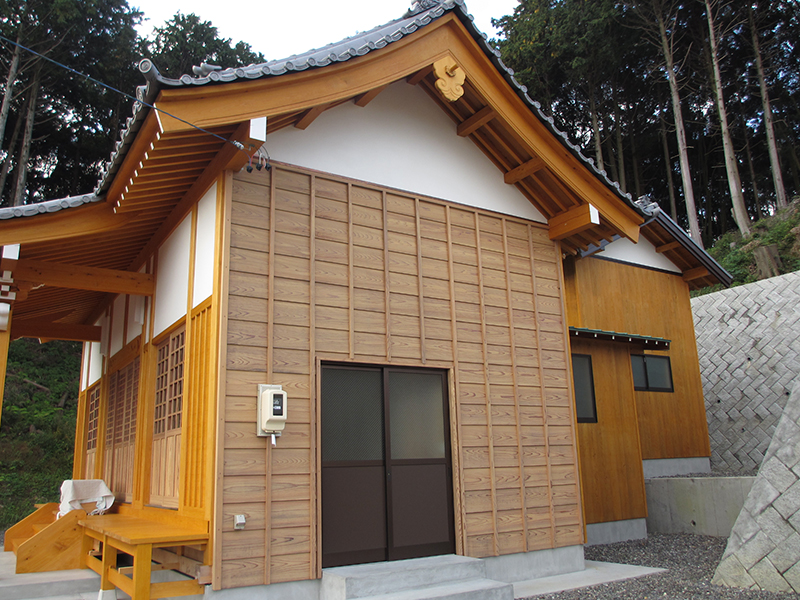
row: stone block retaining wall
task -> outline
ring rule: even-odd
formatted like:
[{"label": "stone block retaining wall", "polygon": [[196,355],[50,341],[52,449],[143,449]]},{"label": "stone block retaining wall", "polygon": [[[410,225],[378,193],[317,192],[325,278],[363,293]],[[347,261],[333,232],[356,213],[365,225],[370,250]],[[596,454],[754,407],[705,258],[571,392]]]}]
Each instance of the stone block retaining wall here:
[{"label": "stone block retaining wall", "polygon": [[692,304],[712,451],[712,470],[743,474],[754,472],[762,462],[789,395],[793,381],[800,373],[800,271],[694,298]]}]

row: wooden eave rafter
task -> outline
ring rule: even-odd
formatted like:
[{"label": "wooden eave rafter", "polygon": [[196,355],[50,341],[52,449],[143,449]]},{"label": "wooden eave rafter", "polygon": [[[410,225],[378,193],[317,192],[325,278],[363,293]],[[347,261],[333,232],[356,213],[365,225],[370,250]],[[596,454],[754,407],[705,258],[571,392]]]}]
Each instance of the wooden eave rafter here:
[{"label": "wooden eave rafter", "polygon": [[691,289],[699,289],[720,283],[715,276],[708,271],[695,256],[656,222],[652,222],[643,228],[642,235],[655,247],[656,251],[671,261],[675,266],[681,270],[684,279]]},{"label": "wooden eave rafter", "polygon": [[[214,87],[167,89],[161,92],[155,105],[167,112],[202,127],[213,127],[240,122],[265,115],[270,119],[291,113],[300,114],[319,106],[329,106],[358,97],[402,79],[414,81],[432,77],[430,67],[437,60],[449,56],[466,72],[467,82],[484,104],[478,110],[484,111],[476,122],[491,114],[492,118],[481,124],[470,136],[488,125],[502,129],[504,134],[522,142],[530,154],[517,163],[508,165],[509,171],[538,157],[549,174],[582,203],[590,201],[598,210],[604,223],[618,234],[637,242],[642,216],[629,206],[601,181],[553,135],[541,121],[531,117],[531,110],[504,79],[453,13],[384,48],[339,64],[277,77],[231,83]],[[165,133],[187,130],[187,124],[161,114],[161,123]],[[459,124],[474,115],[459,117]],[[563,190],[555,190],[561,196],[564,203]],[[569,210],[573,206],[563,206],[561,210]],[[523,179],[515,185],[524,185]]]}]

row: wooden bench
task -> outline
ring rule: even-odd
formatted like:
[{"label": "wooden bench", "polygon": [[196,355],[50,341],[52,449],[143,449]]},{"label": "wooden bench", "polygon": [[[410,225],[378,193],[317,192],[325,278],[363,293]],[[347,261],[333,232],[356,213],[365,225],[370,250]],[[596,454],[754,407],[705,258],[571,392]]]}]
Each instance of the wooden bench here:
[{"label": "wooden bench", "polygon": [[[209,556],[208,547],[209,536],[207,531],[120,514],[88,516],[80,521],[84,529],[82,553],[82,567],[92,569],[101,576],[101,590],[120,589],[131,596],[133,600],[146,600],[204,593],[203,585],[195,579],[155,583],[151,583],[152,570],[178,569],[178,564],[163,563],[153,566],[154,549],[189,546],[199,546],[205,558]],[[133,568],[117,568],[117,556],[119,551],[129,555],[133,558]],[[93,553],[94,539],[102,543],[102,555],[100,560]],[[203,564],[209,564],[204,559]]]}]

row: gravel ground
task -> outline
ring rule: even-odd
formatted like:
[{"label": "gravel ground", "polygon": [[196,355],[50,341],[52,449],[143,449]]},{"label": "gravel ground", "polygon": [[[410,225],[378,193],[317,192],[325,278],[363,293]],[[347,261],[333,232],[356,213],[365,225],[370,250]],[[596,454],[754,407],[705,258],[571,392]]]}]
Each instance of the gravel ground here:
[{"label": "gravel ground", "polygon": [[685,534],[656,534],[650,533],[646,539],[585,548],[585,558],[589,560],[664,568],[667,572],[638,578],[560,593],[537,596],[537,600],[543,598],[555,600],[580,600],[603,599],[637,600],[641,599],[678,600],[714,599],[727,600],[798,600],[798,595],[790,593],[777,593],[729,588],[712,584],[711,580],[727,543],[727,538]]}]

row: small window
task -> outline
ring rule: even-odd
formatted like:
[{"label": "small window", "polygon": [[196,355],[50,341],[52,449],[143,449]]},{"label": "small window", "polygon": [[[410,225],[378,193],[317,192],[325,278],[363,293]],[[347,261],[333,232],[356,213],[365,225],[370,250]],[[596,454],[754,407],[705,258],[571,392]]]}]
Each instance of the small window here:
[{"label": "small window", "polygon": [[597,418],[593,379],[591,356],[579,354],[572,354],[572,360],[573,374],[576,408],[577,421],[580,423],[597,423]]},{"label": "small window", "polygon": [[671,370],[670,357],[653,355],[631,355],[631,361],[634,383],[634,390],[641,391],[674,392]]}]

